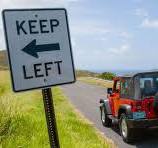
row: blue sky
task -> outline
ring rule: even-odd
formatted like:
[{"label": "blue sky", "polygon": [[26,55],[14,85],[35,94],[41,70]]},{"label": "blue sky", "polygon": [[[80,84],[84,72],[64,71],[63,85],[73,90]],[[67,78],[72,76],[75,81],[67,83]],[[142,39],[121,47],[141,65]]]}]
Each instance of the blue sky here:
[{"label": "blue sky", "polygon": [[[1,0],[0,5],[0,9],[11,8],[27,8],[34,7],[32,8],[53,7],[63,7],[67,8],[69,17],[69,22],[71,34],[71,38],[72,42],[75,65],[77,69],[102,70],[122,70],[141,69],[145,70],[152,69],[158,69],[158,26],[158,10],[157,12],[158,1],[156,0],[148,1],[150,0],[83,0]],[[0,20],[0,48],[5,49],[2,23]]]}]

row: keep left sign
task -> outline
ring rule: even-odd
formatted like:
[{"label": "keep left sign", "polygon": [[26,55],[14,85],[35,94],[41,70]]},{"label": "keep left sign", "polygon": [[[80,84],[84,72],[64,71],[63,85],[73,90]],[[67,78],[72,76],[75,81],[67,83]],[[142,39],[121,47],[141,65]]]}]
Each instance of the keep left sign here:
[{"label": "keep left sign", "polygon": [[16,92],[33,89],[51,87],[51,86],[65,84],[75,82],[75,72],[74,68],[72,52],[70,40],[70,36],[67,17],[67,13],[65,9],[20,9],[16,10],[15,9],[11,10],[3,10],[3,19],[6,41],[7,48],[11,74],[12,80],[13,90]]}]

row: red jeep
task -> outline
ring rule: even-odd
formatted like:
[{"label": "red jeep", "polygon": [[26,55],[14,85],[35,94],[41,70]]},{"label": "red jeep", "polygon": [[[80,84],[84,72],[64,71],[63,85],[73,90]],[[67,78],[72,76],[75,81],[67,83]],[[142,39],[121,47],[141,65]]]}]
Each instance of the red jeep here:
[{"label": "red jeep", "polygon": [[138,73],[132,76],[127,76],[114,78],[114,81],[113,88],[108,88],[107,91],[107,98],[109,99],[100,99],[100,107],[102,124],[105,126],[111,126],[112,123],[118,123],[119,125],[120,133],[122,137],[125,142],[130,142],[133,138],[136,133],[136,130],[144,128],[148,128],[158,126],[158,72],[145,72],[141,73]]}]

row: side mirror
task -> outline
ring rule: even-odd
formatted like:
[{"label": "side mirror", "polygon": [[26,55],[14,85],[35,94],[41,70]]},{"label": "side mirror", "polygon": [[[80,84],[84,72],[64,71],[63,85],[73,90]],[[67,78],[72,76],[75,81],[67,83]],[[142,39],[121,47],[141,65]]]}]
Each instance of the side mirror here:
[{"label": "side mirror", "polygon": [[111,96],[112,92],[112,88],[107,88],[107,94],[110,94]]}]

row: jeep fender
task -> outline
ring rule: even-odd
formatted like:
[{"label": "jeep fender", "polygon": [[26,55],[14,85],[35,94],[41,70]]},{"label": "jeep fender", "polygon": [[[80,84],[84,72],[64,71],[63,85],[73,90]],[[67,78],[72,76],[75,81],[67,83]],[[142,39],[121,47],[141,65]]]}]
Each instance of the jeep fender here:
[{"label": "jeep fender", "polygon": [[118,118],[120,118],[121,113],[126,113],[126,114],[128,118],[132,118],[133,116],[132,115],[131,106],[127,104],[122,104],[124,105],[120,105],[118,112]]},{"label": "jeep fender", "polygon": [[100,99],[100,102],[101,106],[99,107],[104,106],[108,115],[111,115],[112,113],[111,108],[109,102],[109,100],[107,99]]}]

